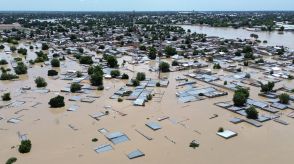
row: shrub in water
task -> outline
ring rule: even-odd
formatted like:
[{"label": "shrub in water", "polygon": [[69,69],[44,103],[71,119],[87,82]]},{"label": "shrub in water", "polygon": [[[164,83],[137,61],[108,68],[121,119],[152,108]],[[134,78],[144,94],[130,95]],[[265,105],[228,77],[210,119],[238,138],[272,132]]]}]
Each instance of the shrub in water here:
[{"label": "shrub in water", "polygon": [[1,59],[0,61],[0,65],[4,65],[8,64],[8,63],[5,59]]},{"label": "shrub in water", "polygon": [[55,97],[51,99],[50,98],[49,104],[52,108],[56,108],[63,107],[65,106],[64,99],[64,97],[59,95]]},{"label": "shrub in water", "polygon": [[281,93],[283,94],[279,95],[279,99],[280,103],[284,104],[288,104],[290,99],[290,96],[286,93]]},{"label": "shrub in water", "polygon": [[252,119],[257,119],[258,117],[258,111],[255,109],[256,108],[252,106],[247,109],[246,110],[247,118]]},{"label": "shrub in water", "polygon": [[221,126],[218,130],[218,132],[224,132],[223,126],[222,128]]},{"label": "shrub in water", "polygon": [[95,73],[91,75],[90,78],[91,85],[96,86],[102,86],[103,84],[103,75],[99,73]]},{"label": "shrub in water", "polygon": [[93,138],[92,141],[93,142],[97,142],[99,140],[97,138]]},{"label": "shrub in water", "polygon": [[54,76],[58,75],[58,72],[54,70],[48,70],[48,74],[46,75],[50,76]]},{"label": "shrub in water", "polygon": [[16,162],[17,160],[17,158],[13,157],[12,157],[8,159],[5,164],[12,164]]},{"label": "shrub in water", "polygon": [[140,81],[138,80],[132,80],[133,87],[134,86],[139,86],[140,85]]},{"label": "shrub in water", "polygon": [[149,101],[152,100],[152,95],[150,93],[147,97],[148,102]]},{"label": "shrub in water", "polygon": [[93,61],[91,56],[81,56],[79,60],[80,64],[89,64],[87,65],[93,64]]},{"label": "shrub in water", "polygon": [[27,67],[23,62],[19,62],[16,67],[15,69],[15,73],[19,75],[22,74],[26,74],[27,72]]},{"label": "shrub in water", "polygon": [[146,77],[145,73],[141,72],[138,72],[136,78],[136,80],[142,81],[146,79]]},{"label": "shrub in water", "polygon": [[71,92],[75,93],[76,92],[81,90],[81,85],[77,83],[72,83],[70,88]]},{"label": "shrub in water", "polygon": [[37,77],[35,80],[35,82],[38,88],[42,87],[46,87],[47,85],[47,83],[44,78],[41,77]]},{"label": "shrub in water", "polygon": [[106,58],[108,66],[111,68],[113,68],[118,67],[118,63],[116,57],[112,56],[107,56],[107,60]]},{"label": "shrub in water", "polygon": [[76,75],[78,78],[79,78],[83,76],[82,72],[78,71],[77,70]]},{"label": "shrub in water", "polygon": [[120,71],[118,70],[112,70],[110,74],[112,75],[110,76],[114,78],[120,76]]},{"label": "shrub in water", "polygon": [[18,151],[21,153],[29,153],[31,149],[31,145],[32,147],[31,142],[30,140],[23,140],[22,142],[21,140],[21,145],[19,147]]},{"label": "shrub in water", "polygon": [[129,79],[129,78],[128,74],[123,73],[125,74],[122,75],[122,79]]},{"label": "shrub in water", "polygon": [[97,90],[104,90],[104,86],[102,85],[100,86],[98,86]]},{"label": "shrub in water", "polygon": [[171,70],[169,69],[170,67],[169,63],[165,62],[161,62],[159,66],[160,71],[164,72],[168,72]]},{"label": "shrub in water", "polygon": [[60,67],[60,63],[59,59],[53,58],[51,61],[51,66],[54,67]]},{"label": "shrub in water", "polygon": [[2,100],[5,101],[10,101],[11,100],[10,93],[4,93],[2,96]]},{"label": "shrub in water", "polygon": [[12,74],[8,73],[4,72],[6,73],[2,73],[0,77],[0,80],[8,80],[17,79],[18,77],[19,76]]},{"label": "shrub in water", "polygon": [[199,143],[198,143],[194,140],[190,143],[189,147],[196,149],[194,148],[199,147]]},{"label": "shrub in water", "polygon": [[158,83],[157,81],[156,86],[156,87],[160,87],[161,86],[159,81]]}]

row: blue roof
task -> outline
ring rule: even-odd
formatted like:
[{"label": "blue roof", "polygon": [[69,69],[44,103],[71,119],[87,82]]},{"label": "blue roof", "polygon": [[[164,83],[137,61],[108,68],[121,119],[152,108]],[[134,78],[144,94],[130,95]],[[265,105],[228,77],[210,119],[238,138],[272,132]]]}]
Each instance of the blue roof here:
[{"label": "blue roof", "polygon": [[129,140],[129,138],[124,134],[120,132],[112,132],[114,133],[110,133],[106,134],[107,139],[108,139],[114,144],[118,144]]},{"label": "blue roof", "polygon": [[130,139],[125,135],[111,139],[111,141],[113,144],[117,144],[128,141]]},{"label": "blue roof", "polygon": [[145,125],[147,126],[153,130],[157,130],[161,129],[161,127],[158,123],[152,122],[150,122]]},{"label": "blue roof", "polygon": [[112,150],[113,149],[111,145],[109,144],[106,144],[102,145],[96,148],[95,151],[98,153],[106,152]]},{"label": "blue roof", "polygon": [[105,136],[109,139],[111,139],[119,137],[125,135],[123,133],[119,132],[112,132],[114,133],[109,133]]},{"label": "blue roof", "polygon": [[129,159],[132,159],[144,156],[145,154],[139,150],[138,149],[133,151],[127,155]]}]

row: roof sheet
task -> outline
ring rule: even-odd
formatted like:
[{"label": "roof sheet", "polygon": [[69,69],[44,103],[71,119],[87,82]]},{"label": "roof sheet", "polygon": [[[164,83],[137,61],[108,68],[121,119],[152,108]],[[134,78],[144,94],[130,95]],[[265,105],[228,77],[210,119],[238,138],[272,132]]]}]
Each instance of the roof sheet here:
[{"label": "roof sheet", "polygon": [[158,123],[154,122],[150,122],[145,125],[147,126],[153,130],[157,130],[161,129],[161,127]]},{"label": "roof sheet", "polygon": [[109,144],[104,144],[100,146],[96,148],[95,147],[95,151],[98,153],[106,152],[112,150],[113,149],[111,145]]},{"label": "roof sheet", "polygon": [[132,159],[144,156],[145,154],[139,150],[137,150],[139,149],[135,150],[131,152],[127,155],[129,159]]}]

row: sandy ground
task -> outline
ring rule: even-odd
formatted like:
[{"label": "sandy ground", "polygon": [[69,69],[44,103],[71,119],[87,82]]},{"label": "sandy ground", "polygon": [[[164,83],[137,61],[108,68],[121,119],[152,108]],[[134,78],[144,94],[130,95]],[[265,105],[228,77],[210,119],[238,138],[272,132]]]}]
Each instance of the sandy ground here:
[{"label": "sandy ground", "polygon": [[[184,104],[177,100],[175,93],[177,91],[175,77],[189,71],[169,73],[161,76],[167,76],[170,81],[168,88],[154,88],[156,92],[165,92],[161,102],[152,101],[147,103],[145,107],[134,107],[131,101],[126,100],[121,103],[108,98],[126,82],[119,80],[104,80],[105,86],[111,88],[108,90],[91,92],[90,94],[102,96],[93,103],[69,102],[67,98],[78,94],[66,93],[59,93],[67,99],[65,108],[53,109],[49,108],[48,100],[60,92],[51,92],[47,94],[30,91],[20,94],[20,87],[28,85],[35,89],[34,79],[38,76],[45,77],[48,83],[47,88],[53,91],[60,91],[69,81],[48,79],[47,72],[50,66],[42,67],[37,65],[28,70],[28,75],[22,76],[21,81],[7,82],[0,82],[0,90],[7,90],[11,92],[13,100],[23,100],[27,102],[19,107],[0,109],[0,116],[5,117],[0,122],[0,163],[4,163],[10,157],[14,156],[18,158],[17,163],[30,164],[72,163],[70,164],[93,163],[115,164],[113,163],[136,164],[181,163],[190,164],[194,163],[209,164],[220,163],[218,164],[233,163],[243,164],[254,163],[261,163],[274,164],[279,163],[290,164],[294,150],[294,120],[286,116],[291,110],[281,112],[281,118],[290,124],[285,126],[272,121],[264,123],[262,127],[257,128],[245,123],[234,125],[227,120],[238,115],[218,107],[212,103],[223,101],[231,101],[233,92],[228,91],[230,95],[216,98]],[[111,132],[120,131],[126,134],[131,140],[114,146],[114,150],[100,154],[95,153],[94,148],[102,144],[110,143],[97,129],[104,128]],[[19,144],[18,132],[27,134],[32,143],[32,151],[27,154],[19,154],[17,148]],[[123,117],[113,110],[109,110],[110,114],[97,121],[88,115],[100,111],[105,111],[104,106],[110,106],[115,110],[125,113]],[[226,140],[216,135],[219,126],[237,132],[239,136]],[[159,122],[163,129],[153,131],[144,125],[149,121],[156,121],[159,116],[168,116],[172,119]],[[138,148],[145,153],[145,157],[129,160],[125,155]],[[158,74],[147,72],[148,66],[144,64],[133,68],[137,71],[145,71],[148,77],[156,78]],[[71,64],[67,63],[61,67],[61,72],[70,69],[80,69],[79,65],[71,60]],[[261,100],[264,98],[257,96],[259,89],[251,86],[251,97]],[[17,124],[6,123],[7,118],[20,117],[21,122]],[[65,111],[71,104],[77,104],[81,108],[74,112]],[[189,145],[192,140],[196,140],[200,143],[200,147],[195,149],[190,148]],[[137,129],[154,140],[149,141],[134,130]],[[293,82],[288,81],[277,84],[281,86],[285,85],[294,87]],[[207,84],[197,81],[197,86],[207,86]],[[41,102],[36,108],[30,107],[37,102]],[[214,119],[208,119],[215,114],[219,116]],[[97,138],[98,142],[92,142],[91,138]],[[79,130],[74,131],[69,125],[73,126]],[[28,109],[17,113],[20,109]],[[166,139],[166,137],[174,141],[174,143]],[[127,65],[131,70],[134,66]],[[132,72],[124,71],[133,76]]]}]

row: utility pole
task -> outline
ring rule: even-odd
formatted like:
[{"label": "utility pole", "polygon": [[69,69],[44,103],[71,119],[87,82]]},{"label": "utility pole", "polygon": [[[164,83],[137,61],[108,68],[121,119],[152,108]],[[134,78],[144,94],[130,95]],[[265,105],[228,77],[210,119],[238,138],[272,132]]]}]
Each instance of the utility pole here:
[{"label": "utility pole", "polygon": [[162,40],[160,37],[160,43],[158,56],[159,58],[158,62],[159,60],[158,67],[158,78],[160,81],[160,73],[161,69],[160,71],[160,66],[162,51]]},{"label": "utility pole", "polygon": [[[158,78],[160,81],[160,60],[161,58],[159,54],[159,58],[158,69]],[[160,47],[161,49],[161,46]],[[161,50],[160,49],[160,51],[161,51]]]},{"label": "utility pole", "polygon": [[[132,15],[132,27],[134,30],[135,24],[135,10],[133,10]],[[133,78],[135,75],[135,67],[134,69],[135,65],[135,62],[133,64]],[[135,61],[134,58],[134,55],[132,55],[132,60]]]}]

